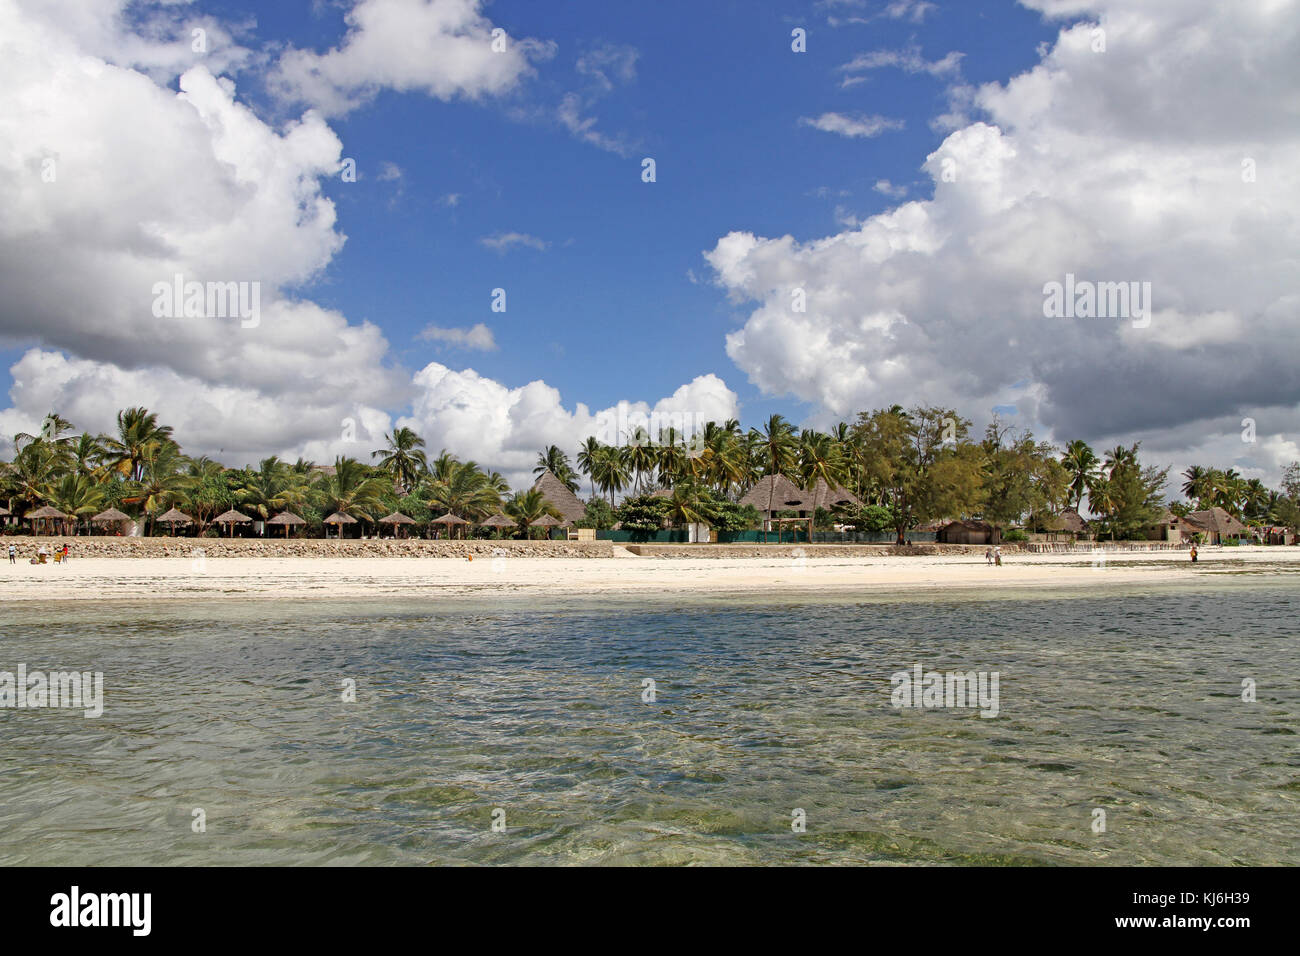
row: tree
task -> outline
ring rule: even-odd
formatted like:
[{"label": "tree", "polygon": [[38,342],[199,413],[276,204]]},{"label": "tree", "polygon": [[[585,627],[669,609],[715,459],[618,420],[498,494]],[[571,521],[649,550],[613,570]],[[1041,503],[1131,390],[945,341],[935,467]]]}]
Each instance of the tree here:
[{"label": "tree", "polygon": [[130,480],[137,480],[141,477],[144,459],[150,446],[171,439],[172,427],[158,425],[158,416],[142,407],[133,407],[118,412],[117,418],[118,434],[104,439],[104,446],[109,459],[109,465]]},{"label": "tree", "polygon": [[540,490],[534,488],[524,491],[515,493],[505,502],[503,510],[506,515],[514,519],[526,536],[531,537],[534,529],[530,527],[532,522],[546,515],[558,518],[562,517],[556,509],[545,499]]},{"label": "tree", "polygon": [[394,430],[392,434],[385,434],[387,448],[372,451],[372,458],[383,456],[377,465],[380,469],[392,475],[396,487],[400,494],[404,495],[414,488],[420,478],[429,468],[424,448],[426,442],[410,428],[402,427]]},{"label": "tree", "polygon": [[431,479],[428,485],[428,503],[433,510],[452,513],[472,520],[476,520],[499,511],[501,504],[500,494],[492,479],[472,461],[462,463],[452,460],[441,469],[442,475]]},{"label": "tree", "polygon": [[1082,440],[1076,439],[1068,444],[1061,458],[1061,462],[1068,476],[1070,497],[1074,510],[1079,511],[1084,496],[1092,483],[1099,475],[1099,461],[1095,453],[1087,443]]},{"label": "tree", "polygon": [[571,491],[576,493],[580,487],[580,482],[570,463],[568,456],[555,445],[550,445],[539,454],[533,473],[540,474],[549,469]]},{"label": "tree", "polygon": [[350,457],[338,456],[335,461],[334,473],[326,475],[318,487],[322,502],[328,512],[340,512],[371,523],[376,521],[382,508],[382,496],[386,484],[384,480],[370,475],[364,465]]},{"label": "tree", "polygon": [[757,433],[759,439],[758,443],[763,460],[763,475],[771,475],[780,474],[789,476],[794,473],[797,459],[797,440],[795,428],[779,414],[773,414],[761,431]]}]

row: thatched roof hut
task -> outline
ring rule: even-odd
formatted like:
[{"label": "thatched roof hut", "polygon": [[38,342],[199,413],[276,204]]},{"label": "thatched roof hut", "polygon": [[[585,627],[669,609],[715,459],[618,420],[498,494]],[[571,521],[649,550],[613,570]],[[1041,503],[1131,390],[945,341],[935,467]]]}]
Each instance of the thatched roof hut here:
[{"label": "thatched roof hut", "polygon": [[1044,519],[1041,526],[1045,531],[1055,533],[1081,534],[1087,529],[1087,522],[1073,509],[1067,509],[1058,514],[1050,516]]},{"label": "thatched roof hut", "polygon": [[242,523],[251,522],[252,518],[232,509],[213,519],[213,523],[228,525],[228,532],[229,536],[233,536],[233,528],[236,523]]},{"label": "thatched roof hut", "polygon": [[378,520],[380,524],[395,524],[412,525],[417,523],[415,520],[399,512],[395,512]]},{"label": "thatched roof hut", "polygon": [[91,523],[108,523],[134,520],[129,516],[115,508],[110,508],[90,518]]},{"label": "thatched roof hut", "polygon": [[810,491],[805,492],[805,505],[803,509],[811,513],[820,508],[830,511],[837,505],[861,508],[864,504],[853,493],[839,485],[831,485],[823,478],[819,478]]},{"label": "thatched roof hut", "polygon": [[1193,530],[1205,534],[1211,543],[1221,543],[1223,538],[1245,536],[1248,532],[1247,526],[1219,506],[1211,509],[1191,512],[1183,520],[1192,526]]},{"label": "thatched roof hut", "polygon": [[530,522],[530,526],[535,527],[540,527],[549,528],[561,525],[564,522],[550,515],[542,515],[542,516]]},{"label": "thatched roof hut", "polygon": [[24,520],[55,519],[64,519],[70,516],[52,507],[47,505],[28,512],[24,516]]},{"label": "thatched roof hut", "polygon": [[586,513],[585,506],[579,498],[556,476],[547,469],[535,481],[533,488],[540,491],[545,501],[562,516],[564,523],[570,523],[583,519]]},{"label": "thatched roof hut", "polygon": [[778,474],[766,476],[759,480],[739,502],[741,506],[752,505],[767,519],[779,512],[788,510],[799,511],[807,510],[803,506],[806,495],[795,483],[783,475]]},{"label": "thatched roof hut", "polygon": [[513,528],[517,526],[518,522],[501,513],[497,513],[479,523],[481,527],[502,528]]},{"label": "thatched roof hut", "polygon": [[1000,543],[1000,533],[988,522],[981,520],[958,520],[950,523],[939,530],[936,534],[936,540],[942,543],[978,545],[995,545]]},{"label": "thatched roof hut", "polygon": [[430,524],[441,524],[448,528],[449,535],[454,534],[454,529],[459,526],[462,527],[462,538],[464,535],[464,527],[471,524],[468,520],[448,512],[443,515],[435,519],[431,520]]}]

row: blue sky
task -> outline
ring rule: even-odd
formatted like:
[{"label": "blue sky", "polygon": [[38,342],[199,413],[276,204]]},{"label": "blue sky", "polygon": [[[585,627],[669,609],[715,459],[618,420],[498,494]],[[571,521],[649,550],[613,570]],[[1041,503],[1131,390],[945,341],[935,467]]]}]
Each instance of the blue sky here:
[{"label": "blue sky", "polygon": [[[1293,365],[1295,223],[1277,212],[1298,206],[1296,123],[1279,122],[1297,102],[1296,4],[1246,0],[1229,10],[1211,0],[854,0],[630,3],[449,0],[307,0],[277,3],[0,0],[1,146],[11,168],[0,180],[1,384],[11,397],[0,430],[27,430],[52,406],[88,429],[107,429],[118,406],[163,405],[187,448],[236,456],[359,453],[341,441],[339,421],[357,419],[363,444],[404,423],[444,446],[523,477],[542,443],[575,449],[597,413],[623,402],[695,406],[757,425],[773,412],[819,427],[893,402],[951,404],[981,425],[995,413],[1054,441],[1138,442],[1161,463],[1211,462],[1270,479],[1300,453],[1300,377]],[[179,271],[204,279],[258,279],[268,291],[267,319],[257,331],[157,321],[141,291]],[[1044,322],[1043,288],[1069,273],[1101,281],[1151,281],[1157,319],[1148,325]],[[810,295],[808,315],[791,315],[790,291],[802,282]],[[499,27],[510,36],[508,55],[487,54],[488,32]],[[1243,418],[1257,420],[1260,441],[1243,448]],[[57,185],[39,177],[51,157],[63,163]],[[194,26],[207,30],[208,46],[196,54],[189,40]],[[506,289],[507,312],[490,311],[492,289]],[[339,159],[355,160],[357,182],[338,176]],[[642,158],[655,159],[656,183],[642,183]],[[793,29],[805,29],[807,52],[791,51]]]}]

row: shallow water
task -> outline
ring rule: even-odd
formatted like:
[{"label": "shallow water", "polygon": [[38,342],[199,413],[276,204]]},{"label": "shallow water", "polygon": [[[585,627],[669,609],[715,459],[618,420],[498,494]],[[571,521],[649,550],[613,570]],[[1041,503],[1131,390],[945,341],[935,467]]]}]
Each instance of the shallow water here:
[{"label": "shallow water", "polygon": [[[390,864],[461,863],[1300,864],[1300,699],[1296,585],[1236,580],[1213,589],[949,599],[793,600],[681,599],[530,603],[516,598],[334,603],[245,601],[2,608],[0,668],[102,670],[106,710],[99,719],[61,710],[0,710],[0,864]],[[896,710],[890,703],[890,675],[918,663],[928,670],[998,671],[1000,714],[987,720],[971,709]],[[1257,703],[1240,700],[1245,678],[1257,681]],[[806,833],[791,831],[795,808],[806,811]],[[343,702],[343,679],[356,681],[356,703]],[[192,832],[193,809],[204,810],[207,832]],[[1106,832],[1092,832],[1097,808],[1106,811]],[[646,678],[656,681],[654,703],[642,700]],[[497,809],[504,811],[504,833],[491,828]]]}]

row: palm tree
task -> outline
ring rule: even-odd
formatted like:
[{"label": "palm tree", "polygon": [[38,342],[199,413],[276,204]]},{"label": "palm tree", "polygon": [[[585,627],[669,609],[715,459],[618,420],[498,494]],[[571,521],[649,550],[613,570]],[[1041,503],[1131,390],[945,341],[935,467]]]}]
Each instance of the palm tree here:
[{"label": "palm tree", "polygon": [[1095,453],[1085,441],[1077,438],[1068,444],[1061,458],[1061,462],[1066,470],[1069,481],[1068,490],[1075,512],[1080,509],[1084,495],[1099,476],[1099,461]]},{"label": "palm tree", "polygon": [[630,439],[629,444],[621,450],[628,468],[633,477],[636,493],[641,493],[649,476],[654,474],[657,464],[657,453],[644,428],[638,428]]},{"label": "palm tree", "polygon": [[432,479],[428,485],[429,505],[436,510],[448,512],[474,520],[496,512],[500,508],[499,475],[488,476],[473,462],[450,462],[444,470],[444,477]]},{"label": "palm tree", "polygon": [[798,449],[797,474],[805,488],[812,488],[818,480],[824,480],[829,486],[834,487],[841,484],[847,478],[847,468],[838,445],[830,436],[816,431],[806,430],[801,434]]},{"label": "palm tree", "polygon": [[567,456],[558,446],[550,445],[539,454],[533,473],[539,475],[548,470],[550,471],[573,492],[578,492],[580,484]]},{"label": "palm tree", "polygon": [[75,524],[79,524],[82,518],[96,513],[101,510],[105,495],[103,489],[88,475],[73,473],[65,473],[56,481],[45,488],[44,498],[49,504],[64,513],[73,516]]},{"label": "palm tree", "polygon": [[503,510],[506,515],[514,519],[527,535],[531,535],[529,524],[547,514],[557,518],[562,517],[556,509],[548,503],[539,490],[535,488],[513,494],[504,504]]},{"label": "palm tree", "polygon": [[759,434],[761,441],[761,451],[764,461],[764,475],[782,474],[787,476],[795,469],[797,443],[796,429],[779,414],[773,414]]},{"label": "palm tree", "polygon": [[142,407],[132,407],[119,412],[117,416],[118,432],[117,437],[106,437],[104,441],[105,448],[109,455],[109,465],[129,479],[138,481],[141,476],[146,450],[152,444],[170,440],[173,428],[157,424],[157,415]]},{"label": "palm tree", "polygon": [[608,494],[611,507],[613,507],[615,493],[623,491],[630,479],[628,469],[621,450],[613,446],[601,445],[593,464],[592,477],[598,489]]},{"label": "palm tree", "polygon": [[391,474],[399,495],[404,495],[414,488],[421,475],[428,471],[428,463],[423,448],[426,442],[410,428],[402,427],[394,430],[391,435],[385,434],[388,448],[372,451],[372,458],[383,456],[378,465],[380,469]]},{"label": "palm tree", "polygon": [[152,519],[158,514],[167,510],[183,497],[190,485],[191,479],[185,472],[186,461],[177,444],[169,439],[149,444],[144,450],[139,481],[128,486],[128,496],[123,499],[126,503],[139,504],[144,514],[149,517],[152,531]]},{"label": "palm tree", "polygon": [[248,472],[235,490],[236,497],[241,506],[246,508],[265,521],[275,513],[290,508],[287,494],[292,483],[288,466],[275,455],[261,461],[257,470]]},{"label": "palm tree", "polygon": [[335,461],[333,474],[326,475],[318,487],[328,510],[343,513],[373,523],[383,508],[382,496],[387,484],[384,479],[369,475],[365,466],[353,458],[340,456]]},{"label": "palm tree", "polygon": [[592,482],[592,497],[595,497],[595,480],[593,472],[593,468],[602,445],[596,437],[590,435],[580,447],[577,457],[577,464],[582,473],[586,474]]}]

